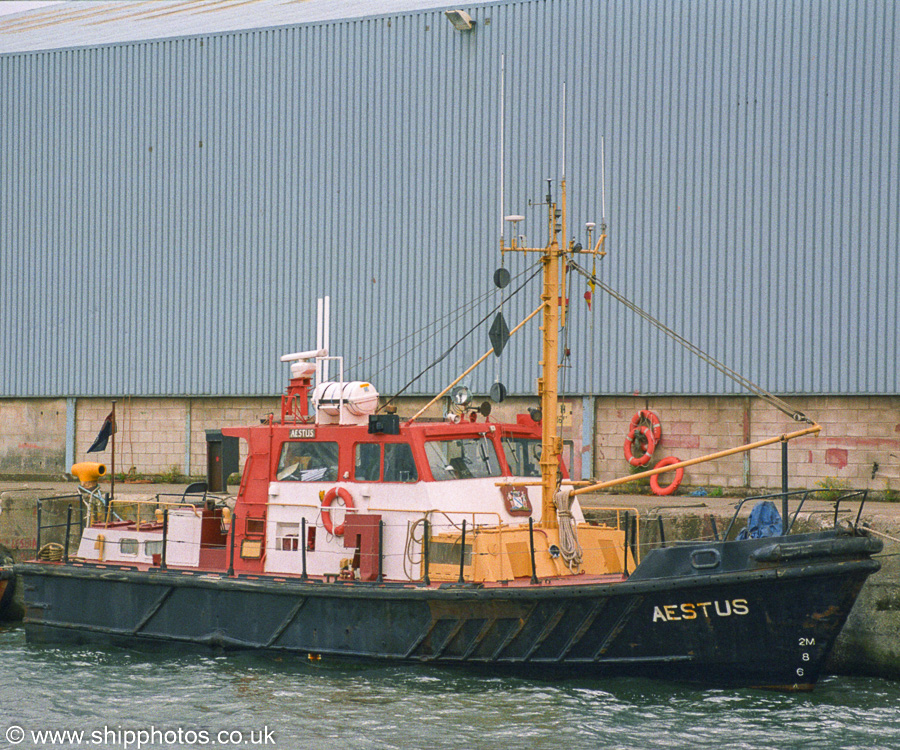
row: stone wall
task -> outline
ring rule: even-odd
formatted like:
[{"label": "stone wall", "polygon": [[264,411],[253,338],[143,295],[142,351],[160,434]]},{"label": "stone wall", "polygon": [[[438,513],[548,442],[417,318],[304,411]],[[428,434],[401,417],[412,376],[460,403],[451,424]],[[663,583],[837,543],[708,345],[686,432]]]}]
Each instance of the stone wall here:
[{"label": "stone wall", "polygon": [[0,399],[0,475],[12,476],[23,475],[47,475],[60,474],[65,471],[66,449],[66,399]]},{"label": "stone wall", "polygon": [[[162,474],[170,472],[200,476],[206,475],[206,430],[257,423],[271,413],[280,414],[280,400],[276,398],[128,398],[117,401],[116,408],[118,430],[116,437],[116,473],[129,472],[132,468],[139,474]],[[111,402],[106,399],[78,399],[76,411],[75,461],[93,460],[111,464],[111,445],[102,453],[89,454],[85,452],[94,440],[110,410]]]},{"label": "stone wall", "polygon": [[[561,413],[562,433],[566,443],[564,455],[574,477],[591,476],[604,480],[629,474],[623,447],[630,420],[639,409],[651,408],[662,421],[663,437],[652,461],[668,456],[687,459],[775,436],[803,427],[757,399],[745,397],[602,397],[565,400]],[[819,422],[824,431],[817,437],[803,437],[789,444],[790,487],[796,488],[830,485],[892,493],[900,491],[900,397],[797,397],[790,401]],[[179,473],[202,477],[206,473],[206,430],[260,422],[269,413],[280,414],[279,398],[124,398],[117,400],[116,471],[149,474]],[[66,400],[0,399],[0,475],[58,476],[66,471],[67,405],[74,405],[72,462],[90,460],[111,463],[111,447],[102,453],[86,454],[111,408],[110,399],[82,398]],[[687,486],[734,488],[779,488],[781,483],[781,448],[779,444],[688,468],[684,481]],[[538,403],[536,398],[512,398],[499,405],[493,404],[491,419],[508,422]],[[423,398],[408,398],[397,403],[401,417],[409,417],[427,402]],[[593,424],[585,425],[588,438],[593,430],[593,447],[584,436],[583,420],[593,401]],[[422,416],[440,419],[443,406],[438,402]]]},{"label": "stone wall", "polygon": [[[671,455],[686,460],[805,428],[758,399],[740,397],[612,397],[595,400],[595,477],[608,479],[629,474],[630,468],[624,457],[624,444],[631,418],[640,408],[655,411],[662,424],[662,439],[650,463]],[[807,488],[835,486],[891,493],[900,492],[900,397],[861,396],[857,397],[803,397],[788,399],[791,404],[818,422],[823,431],[817,436],[809,436],[790,441],[788,449],[790,487]],[[781,443],[687,468],[684,481],[687,485],[729,488],[780,488],[782,472]]]}]

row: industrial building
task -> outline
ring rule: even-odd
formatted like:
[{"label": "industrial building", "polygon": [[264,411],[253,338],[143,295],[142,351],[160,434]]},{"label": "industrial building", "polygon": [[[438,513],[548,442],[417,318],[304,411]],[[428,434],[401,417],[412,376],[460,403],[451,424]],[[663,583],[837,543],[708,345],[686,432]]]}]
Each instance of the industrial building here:
[{"label": "industrial building", "polygon": [[[525,215],[514,231],[542,243],[544,195],[568,181],[569,236],[586,243],[586,222],[608,225],[607,254],[596,266],[601,280],[711,356],[814,417],[825,430],[792,446],[791,471],[795,485],[840,484],[892,493],[900,487],[900,376],[898,370],[900,175],[900,8],[888,0],[855,4],[832,0],[790,2],[517,0],[451,6],[444,0],[261,0],[245,1],[67,2],[0,18],[0,340],[7,361],[0,383],[0,474],[59,474],[83,455],[115,399],[119,421],[117,471],[205,473],[205,429],[266,416],[288,380],[280,355],[314,346],[317,298],[331,299],[331,351],[345,358],[346,378],[370,380],[386,397],[405,389],[400,411],[421,403],[489,348],[487,322],[427,370],[501,301],[492,273],[504,261],[516,280],[504,294],[504,315],[513,325],[537,305],[537,280],[511,294],[530,274],[526,260],[499,257],[503,215]],[[628,471],[621,447],[633,412],[651,407],[663,421],[662,454],[685,458],[790,429],[784,418],[597,289],[589,309],[583,279],[572,277],[564,386],[573,473],[607,478]],[[466,381],[482,397],[499,378],[513,397],[497,413],[532,404],[538,360],[537,331],[527,329]],[[686,482],[708,486],[778,486],[779,450],[689,470]],[[454,25],[447,11],[461,10],[473,23]]]}]

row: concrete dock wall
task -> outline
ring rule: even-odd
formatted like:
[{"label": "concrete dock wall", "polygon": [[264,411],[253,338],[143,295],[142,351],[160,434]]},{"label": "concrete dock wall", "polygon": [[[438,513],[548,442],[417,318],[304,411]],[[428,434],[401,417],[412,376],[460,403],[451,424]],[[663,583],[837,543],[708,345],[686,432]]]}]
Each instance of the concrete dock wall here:
[{"label": "concrete dock wall", "polygon": [[[856,489],[867,489],[893,497],[900,494],[900,398],[891,396],[847,396],[839,397],[792,397],[788,401],[823,427],[819,435],[800,438],[789,443],[788,456],[791,487],[814,489],[825,485]],[[595,476],[606,478],[627,473],[628,466],[624,458],[624,442],[632,416],[641,409],[651,409],[662,423],[662,438],[651,463],[669,455],[685,460],[780,435],[803,427],[758,399],[745,397],[658,397],[599,397],[595,403]],[[780,488],[782,467],[780,443],[758,450],[687,468],[684,483],[694,486],[729,488]]]},{"label": "concrete dock wall", "polygon": [[[610,479],[630,473],[623,448],[631,418],[639,409],[651,408],[662,421],[663,437],[651,464],[666,456],[693,458],[797,429],[796,423],[758,400],[745,397],[569,397],[561,403],[560,424],[565,443],[563,454],[572,476]],[[900,396],[793,397],[792,403],[823,425],[822,434],[793,441],[789,448],[789,468],[792,488],[814,488],[825,485],[870,490],[891,496],[900,495]],[[124,398],[117,400],[117,473],[164,474],[172,471],[195,476],[206,473],[206,430],[258,422],[271,413],[280,414],[279,398]],[[59,478],[72,463],[89,459],[110,463],[112,450],[86,455],[111,407],[109,398],[71,398],[67,399],[0,399],[0,476],[41,476]],[[688,468],[683,482],[687,486],[731,488],[781,487],[781,455],[780,444],[754,452]],[[518,397],[493,405],[492,420],[511,421],[537,403],[536,398]],[[427,402],[422,398],[405,398],[397,401],[401,417],[409,417]],[[442,402],[428,410],[427,417],[442,417]],[[475,405],[487,398],[476,395]]]}]

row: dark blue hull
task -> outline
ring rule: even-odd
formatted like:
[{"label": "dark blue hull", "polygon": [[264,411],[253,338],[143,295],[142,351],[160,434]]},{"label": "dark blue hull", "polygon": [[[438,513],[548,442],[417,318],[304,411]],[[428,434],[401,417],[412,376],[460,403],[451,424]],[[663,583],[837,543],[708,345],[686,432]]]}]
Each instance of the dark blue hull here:
[{"label": "dark blue hull", "polygon": [[828,532],[792,538],[779,546],[770,539],[677,547],[653,552],[628,580],[613,583],[482,586],[303,581],[282,577],[230,577],[220,574],[151,570],[81,564],[32,563],[16,566],[25,582],[26,628],[29,642],[98,641],[128,645],[143,642],[167,642],[240,649],[263,649],[315,657],[466,665],[547,675],[600,676],[629,675],[716,685],[811,689],[865,580],[880,565],[869,557],[880,543],[861,536],[841,537]]}]

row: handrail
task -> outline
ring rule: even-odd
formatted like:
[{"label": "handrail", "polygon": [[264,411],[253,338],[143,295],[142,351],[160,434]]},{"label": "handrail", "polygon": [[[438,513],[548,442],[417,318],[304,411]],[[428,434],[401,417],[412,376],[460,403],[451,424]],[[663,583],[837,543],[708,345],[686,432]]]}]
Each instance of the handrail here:
[{"label": "handrail", "polygon": [[[78,521],[78,525],[82,533],[85,526],[84,511],[81,494],[70,494],[66,495],[51,496],[36,499],[36,534],[35,538],[36,548],[36,554],[40,552],[43,531],[51,529],[66,528],[65,548],[67,549],[71,532],[71,510],[73,503],[70,501],[78,501],[79,510]],[[42,520],[42,506],[44,501],[66,501],[67,509],[67,519],[65,523],[44,524]]]},{"label": "handrail", "polygon": [[841,502],[845,500],[851,500],[856,496],[861,496],[861,499],[856,519],[853,525],[854,530],[858,528],[863,508],[867,500],[868,490],[857,490],[848,492],[835,499],[835,503],[834,526],[837,528],[839,507]]},{"label": "handrail", "polygon": [[[722,538],[725,542],[734,527],[742,507],[748,502],[757,501],[773,500],[779,498],[786,500],[791,497],[802,496],[798,505],[791,517],[789,523],[785,526],[786,520],[782,518],[782,528],[784,536],[790,535],[797,518],[805,502],[812,496],[835,492],[834,490],[824,489],[804,489],[787,492],[780,492],[748,497],[743,499],[735,505],[735,511]],[[858,527],[859,520],[868,494],[868,490],[858,490],[845,493],[835,499],[834,526],[837,526],[838,516],[840,503],[858,496],[862,497],[854,528]]]}]

